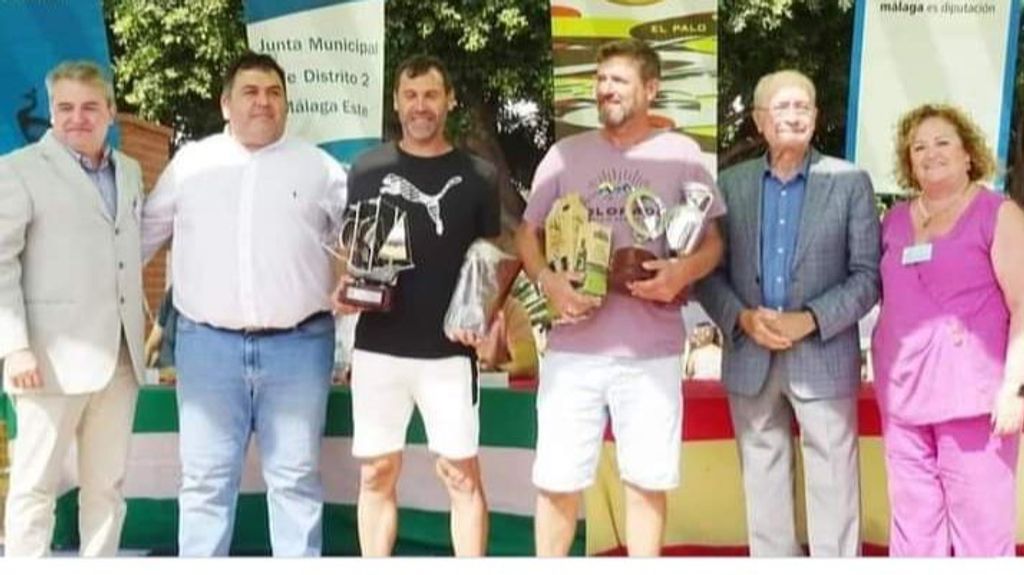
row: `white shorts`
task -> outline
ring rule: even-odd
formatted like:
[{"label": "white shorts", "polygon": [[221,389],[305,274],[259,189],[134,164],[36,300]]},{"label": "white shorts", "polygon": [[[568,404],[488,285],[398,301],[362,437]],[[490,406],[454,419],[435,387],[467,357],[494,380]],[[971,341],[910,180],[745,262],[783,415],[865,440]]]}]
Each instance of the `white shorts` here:
[{"label": "white shorts", "polygon": [[533,483],[542,490],[563,493],[577,492],[591,485],[594,480],[609,413],[615,438],[618,467],[623,481],[645,490],[664,491],[675,488],[679,484],[682,416],[682,360],[675,356],[649,359],[616,358],[560,352],[547,352],[540,364],[540,383],[537,400],[538,437],[533,474]]},{"label": "white shorts", "polygon": [[353,457],[371,458],[400,451],[404,448],[407,430],[415,405],[422,416],[430,451],[448,459],[459,460],[477,456],[479,438],[478,397],[474,370],[468,358],[459,356],[436,359],[407,358],[355,349],[352,356]]}]

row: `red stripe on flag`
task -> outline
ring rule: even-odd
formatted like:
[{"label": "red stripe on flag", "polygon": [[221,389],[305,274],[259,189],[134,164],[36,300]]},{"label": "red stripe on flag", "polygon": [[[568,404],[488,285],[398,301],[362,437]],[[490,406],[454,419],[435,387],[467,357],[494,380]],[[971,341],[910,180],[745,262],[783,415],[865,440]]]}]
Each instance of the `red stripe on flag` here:
[{"label": "red stripe on flag", "polygon": [[[721,383],[716,380],[691,380],[683,383],[684,406],[684,417],[682,435],[682,440],[704,440],[729,439],[733,437],[733,432],[726,394]],[[859,432],[861,436],[881,436],[880,419],[872,385],[862,385],[859,394],[858,406]],[[510,379],[509,384],[510,388],[520,390],[536,390],[536,382],[534,378],[519,377]],[[605,441],[615,441],[609,425],[605,437]],[[794,423],[794,432],[800,432]]]}]

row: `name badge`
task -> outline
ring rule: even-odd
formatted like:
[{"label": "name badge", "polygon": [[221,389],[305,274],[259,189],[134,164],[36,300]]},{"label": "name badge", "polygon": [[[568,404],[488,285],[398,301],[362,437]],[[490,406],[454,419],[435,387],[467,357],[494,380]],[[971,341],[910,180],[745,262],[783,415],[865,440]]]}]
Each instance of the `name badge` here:
[{"label": "name badge", "polygon": [[932,251],[933,245],[929,242],[908,247],[903,250],[902,257],[902,264],[905,266],[913,265],[924,262],[929,262],[932,258]]}]

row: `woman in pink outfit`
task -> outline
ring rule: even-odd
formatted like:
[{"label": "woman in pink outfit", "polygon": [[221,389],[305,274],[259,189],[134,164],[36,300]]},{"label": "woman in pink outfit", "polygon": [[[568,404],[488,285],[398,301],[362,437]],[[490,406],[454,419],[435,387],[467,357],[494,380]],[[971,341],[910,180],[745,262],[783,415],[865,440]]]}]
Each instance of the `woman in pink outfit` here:
[{"label": "woman in pink outfit", "polygon": [[898,556],[986,556],[1014,554],[1016,525],[1016,470],[1024,400],[1024,213],[1016,204],[981,184],[994,173],[994,160],[980,130],[957,108],[941,105],[925,105],[908,112],[900,121],[897,139],[897,174],[900,185],[919,193],[891,209],[883,221],[882,292],[881,310],[873,341],[873,356],[885,451],[891,512],[890,555]]}]

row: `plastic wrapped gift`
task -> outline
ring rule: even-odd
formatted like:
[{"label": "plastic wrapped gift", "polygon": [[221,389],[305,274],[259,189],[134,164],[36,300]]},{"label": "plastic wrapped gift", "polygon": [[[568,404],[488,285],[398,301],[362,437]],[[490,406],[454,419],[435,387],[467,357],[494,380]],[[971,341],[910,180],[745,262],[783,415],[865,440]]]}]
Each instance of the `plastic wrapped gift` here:
[{"label": "plastic wrapped gift", "polygon": [[484,338],[495,316],[502,306],[521,267],[521,262],[515,257],[504,252],[488,240],[476,240],[468,250],[444,320],[444,334],[452,340],[459,331],[472,333]]}]

